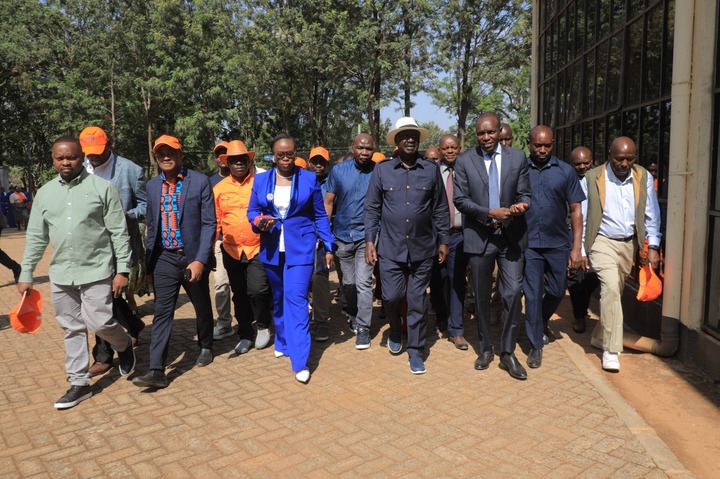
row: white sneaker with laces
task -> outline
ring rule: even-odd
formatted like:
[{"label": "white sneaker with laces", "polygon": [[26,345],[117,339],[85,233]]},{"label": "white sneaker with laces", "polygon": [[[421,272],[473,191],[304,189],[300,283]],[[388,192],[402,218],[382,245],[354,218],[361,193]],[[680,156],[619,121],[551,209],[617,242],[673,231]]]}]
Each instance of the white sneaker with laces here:
[{"label": "white sneaker with laces", "polygon": [[602,358],[602,366],[604,370],[611,371],[620,371],[619,353],[613,353],[605,351]]}]

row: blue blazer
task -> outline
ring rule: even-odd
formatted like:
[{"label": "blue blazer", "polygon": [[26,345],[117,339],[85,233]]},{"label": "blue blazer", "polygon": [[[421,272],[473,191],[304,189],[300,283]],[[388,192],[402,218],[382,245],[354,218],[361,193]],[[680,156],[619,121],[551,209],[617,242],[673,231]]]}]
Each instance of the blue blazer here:
[{"label": "blue blazer", "polygon": [[[206,175],[194,170],[186,169],[179,206],[180,216],[180,228],[184,251],[188,264],[196,260],[202,262],[206,266],[205,270],[213,269],[215,259],[214,252],[216,229],[216,218],[214,198],[209,179]],[[162,179],[160,175],[148,181],[147,186],[147,245],[146,258],[148,274],[152,272],[156,261],[162,250],[160,227],[161,229],[160,208],[162,192]]]},{"label": "blue blazer", "polygon": [[254,231],[261,234],[259,259],[264,263],[272,265],[279,265],[279,245],[281,226],[284,231],[284,239],[287,265],[313,265],[315,258],[315,249],[318,238],[322,240],[327,251],[334,251],[334,240],[324,206],[321,188],[314,173],[296,167],[292,180],[290,204],[285,218],[281,220],[268,232],[261,232],[255,226],[255,218],[260,215],[281,216],[273,202],[276,174],[276,168],[274,167],[267,171],[256,175],[248,208],[248,218]]},{"label": "blue blazer", "polygon": [[[471,254],[484,254],[490,236],[495,232],[487,224],[489,208],[489,179],[480,146],[460,154],[456,159],[453,201],[456,207],[463,215],[464,252]],[[501,145],[500,198],[500,207],[508,207],[521,202],[531,204],[531,192],[528,162],[523,151]],[[524,252],[528,245],[526,217],[522,215],[510,219],[503,224],[503,233],[512,246]]]}]

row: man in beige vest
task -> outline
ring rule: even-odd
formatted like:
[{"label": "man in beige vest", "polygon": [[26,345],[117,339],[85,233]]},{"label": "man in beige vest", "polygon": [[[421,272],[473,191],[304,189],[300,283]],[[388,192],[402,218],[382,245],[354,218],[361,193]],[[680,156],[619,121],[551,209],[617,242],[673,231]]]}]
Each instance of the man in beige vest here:
[{"label": "man in beige vest", "polygon": [[609,371],[620,371],[619,355],[623,347],[623,314],[621,300],[624,283],[631,270],[636,251],[648,240],[649,249],[647,260],[655,270],[659,267],[660,221],[660,211],[651,173],[635,163],[637,157],[635,143],[628,137],[618,137],[612,142],[609,153],[609,160],[605,166],[593,169],[587,175],[588,197],[587,214],[584,220],[585,247],[590,265],[597,273],[601,283],[600,314],[601,318],[593,332],[592,345],[603,350],[602,368]]}]

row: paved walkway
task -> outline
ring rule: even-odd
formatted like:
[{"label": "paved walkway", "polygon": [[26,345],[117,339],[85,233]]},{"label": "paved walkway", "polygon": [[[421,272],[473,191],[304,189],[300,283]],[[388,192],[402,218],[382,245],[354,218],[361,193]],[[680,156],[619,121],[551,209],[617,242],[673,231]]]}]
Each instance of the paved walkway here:
[{"label": "paved walkway", "polygon": [[[498,368],[498,357],[487,371],[474,371],[474,351],[459,352],[446,340],[428,336],[427,375],[417,376],[410,374],[406,355],[391,356],[386,349],[387,325],[374,319],[371,350],[357,351],[335,304],[330,342],[313,344],[311,359],[312,379],[306,386],[295,381],[287,358],[275,359],[271,348],[231,358],[235,337],[217,342],[215,362],[205,368],[193,368],[197,351],[192,307],[185,301],[177,313],[170,351],[169,388],[150,393],[136,387],[114,370],[94,382],[94,396],[73,409],[58,412],[52,405],[66,390],[62,333],[53,318],[49,298],[48,253],[35,274],[44,297],[42,330],[36,335],[21,335],[11,329],[0,332],[0,478],[103,478],[366,477],[531,477],[639,478],[692,477],[661,440],[567,337],[546,347],[543,368],[529,371],[529,380],[520,383]],[[0,270],[0,308],[5,313],[19,300],[9,270]],[[25,234],[5,230],[1,245],[11,257],[21,260]],[[137,351],[139,372],[147,371],[150,327],[144,330]],[[152,317],[152,302],[141,306],[148,326]],[[472,321],[467,321],[468,338],[477,345]]]}]

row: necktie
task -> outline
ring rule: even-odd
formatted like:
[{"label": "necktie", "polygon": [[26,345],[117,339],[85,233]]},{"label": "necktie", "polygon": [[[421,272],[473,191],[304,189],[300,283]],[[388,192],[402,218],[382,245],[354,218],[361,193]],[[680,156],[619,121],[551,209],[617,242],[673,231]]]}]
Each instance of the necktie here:
[{"label": "necktie", "polygon": [[453,201],[454,187],[454,168],[448,168],[448,176],[446,182],[446,192],[448,199],[448,203],[450,215],[450,228],[455,228],[455,209]]},{"label": "necktie", "polygon": [[490,161],[489,174],[489,208],[491,209],[500,208],[499,180],[499,176],[498,171],[493,152],[488,155]]}]

